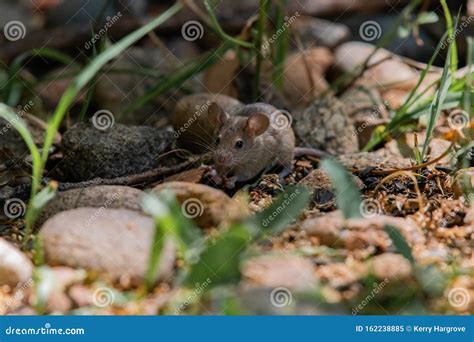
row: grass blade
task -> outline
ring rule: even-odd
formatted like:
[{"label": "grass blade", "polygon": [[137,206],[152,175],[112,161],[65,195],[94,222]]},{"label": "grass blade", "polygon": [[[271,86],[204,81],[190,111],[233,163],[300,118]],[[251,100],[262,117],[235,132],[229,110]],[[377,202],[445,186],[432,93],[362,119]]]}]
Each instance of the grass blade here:
[{"label": "grass blade", "polygon": [[452,41],[449,46],[447,57],[443,70],[440,82],[440,85],[438,90],[434,101],[431,106],[431,113],[426,132],[426,136],[422,152],[422,159],[424,159],[427,149],[437,121],[440,114],[448,92],[451,82],[452,77],[450,73],[451,57]]},{"label": "grass blade", "polygon": [[33,170],[32,181],[32,194],[35,194],[39,188],[41,176],[40,168],[41,162],[40,154],[39,150],[34,142],[34,140],[27,127],[24,121],[15,113],[13,109],[6,105],[0,102],[0,117],[6,120],[20,135],[29,149],[32,159]]},{"label": "grass blade", "polygon": [[472,85],[472,74],[471,70],[473,63],[473,57],[474,39],[471,37],[467,37],[467,63],[468,73],[466,74],[466,78],[464,86],[463,101],[463,108],[467,113],[471,113],[471,109],[472,101],[471,103]]},{"label": "grass blade", "polygon": [[398,252],[402,255],[413,264],[415,262],[414,258],[412,254],[411,248],[408,244],[405,239],[401,234],[398,229],[390,225],[385,225],[384,228],[385,232],[386,232],[393,243]]},{"label": "grass blade", "polygon": [[13,106],[17,104],[15,101],[13,91],[17,82],[17,77],[21,70],[22,66],[28,58],[32,57],[39,56],[55,61],[59,62],[65,65],[79,66],[74,60],[67,55],[58,50],[50,48],[42,48],[40,49],[34,49],[25,53],[21,54],[14,59],[9,68],[8,73],[8,79],[5,85],[3,97],[4,101],[7,105]]},{"label": "grass blade", "polygon": [[186,67],[181,67],[171,74],[175,75],[160,82],[150,89],[143,95],[135,99],[129,104],[127,106],[123,112],[123,114],[130,113],[140,108],[148,102],[175,87],[182,85],[185,81],[204,70],[215,63],[220,60],[221,56],[233,45],[231,43],[227,42],[200,60]]},{"label": "grass blade", "polygon": [[[288,34],[287,30],[283,30],[281,34],[277,36],[275,43],[275,48],[273,66],[273,80],[276,86],[280,88],[283,86],[283,81],[284,63],[288,48]],[[287,5],[288,1],[286,0],[278,0],[277,6],[276,27],[279,29],[284,26],[285,17],[284,17],[285,9]]]},{"label": "grass blade", "polygon": [[342,212],[346,219],[353,218],[362,217],[360,210],[361,198],[361,194],[352,177],[341,164],[331,159],[324,159],[321,164],[321,167],[331,180],[336,194],[336,202],[337,206]]},{"label": "grass blade", "polygon": [[70,107],[74,99],[82,88],[87,84],[102,67],[129,47],[141,39],[149,32],[153,30],[173,16],[182,9],[182,4],[178,2],[153,20],[139,29],[126,36],[93,59],[91,63],[79,74],[63,95],[56,109],[52,119],[49,123],[47,131],[45,136],[42,157],[42,163],[45,164],[48,157],[49,148],[52,144],[56,133],[67,111]]},{"label": "grass blade", "polygon": [[249,223],[265,233],[274,234],[278,234],[290,224],[308,204],[311,198],[311,194],[307,187],[300,186],[291,186],[285,188],[285,191],[278,196],[268,208],[257,214],[249,220]]},{"label": "grass blade", "polygon": [[266,23],[268,14],[269,6],[271,2],[267,0],[260,0],[259,5],[259,11],[257,32],[256,36],[254,40],[254,44],[256,49],[255,54],[255,73],[252,84],[252,92],[253,100],[256,102],[260,99],[260,77],[263,60],[263,52],[262,47],[263,39],[266,29]]},{"label": "grass blade", "polygon": [[0,103],[0,117],[4,119],[18,132],[29,149],[32,159],[32,175],[31,194],[28,209],[25,216],[25,232],[24,247],[29,240],[29,235],[32,231],[34,221],[40,209],[34,209],[37,205],[35,202],[35,197],[41,185],[42,167],[41,158],[39,150],[34,142],[34,140],[23,120],[9,107],[2,103]]},{"label": "grass blade", "polygon": [[[447,33],[445,33],[439,42],[425,69],[421,73],[419,78],[415,86],[409,94],[407,99],[404,104],[400,107],[395,115],[387,125],[383,134],[373,137],[366,145],[363,149],[363,151],[370,151],[383,141],[386,137],[398,128],[403,123],[413,119],[411,115],[407,115],[408,110],[432,87],[426,87],[423,92],[417,95],[417,92],[428,73],[435,60],[438,56],[447,37]],[[437,81],[433,83],[439,83]]]},{"label": "grass blade", "polygon": [[446,0],[441,0],[441,3],[445,17],[448,35],[449,39],[452,40],[452,47],[450,53],[450,68],[451,72],[455,72],[457,70],[458,64],[458,60],[457,45],[455,39],[456,39],[455,35],[453,22],[451,13],[447,4]]},{"label": "grass blade", "polygon": [[227,230],[220,234],[218,238],[213,242],[208,242],[197,263],[191,266],[191,269],[185,280],[185,284],[192,286],[196,284],[208,283],[210,284],[206,289],[222,284],[237,282],[240,278],[240,268],[241,256],[251,239],[251,233],[245,225],[237,223],[233,225]]},{"label": "grass blade", "polygon": [[223,29],[221,27],[213,10],[213,9],[208,0],[204,0],[204,4],[211,20],[214,29],[217,35],[223,40],[227,42],[231,42],[233,44],[231,45],[236,45],[251,49],[255,48],[254,47],[253,43],[247,42],[233,37],[225,33]]}]

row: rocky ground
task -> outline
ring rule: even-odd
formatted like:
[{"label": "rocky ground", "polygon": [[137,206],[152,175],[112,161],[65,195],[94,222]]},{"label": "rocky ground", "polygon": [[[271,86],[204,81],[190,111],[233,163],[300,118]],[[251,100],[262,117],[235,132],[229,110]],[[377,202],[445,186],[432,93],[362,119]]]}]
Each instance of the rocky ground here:
[{"label": "rocky ground", "polygon": [[[141,75],[122,75],[106,70],[107,77],[99,78],[93,96],[94,109],[89,119],[79,123],[73,109],[54,139],[43,182],[57,189],[56,195],[43,208],[30,235],[25,235],[25,216],[30,188],[31,158],[20,136],[4,121],[0,121],[0,199],[4,210],[0,214],[0,314],[355,314],[474,314],[474,208],[471,204],[474,184],[472,149],[463,156],[452,152],[473,135],[473,117],[456,107],[443,111],[431,137],[428,141],[426,116],[410,121],[411,126],[386,139],[369,152],[361,152],[380,127],[389,123],[416,85],[425,65],[382,48],[375,51],[372,42],[357,40],[350,24],[318,19],[310,15],[328,15],[317,11],[299,17],[290,26],[294,38],[283,68],[284,84],[280,90],[271,83],[269,67],[264,65],[261,99],[288,113],[298,146],[317,148],[326,152],[350,173],[355,187],[363,195],[355,217],[348,217],[340,202],[352,190],[341,191],[321,164],[321,158],[300,155],[293,160],[293,171],[281,181],[273,169],[230,190],[211,177],[213,137],[207,119],[208,105],[214,101],[231,114],[248,102],[249,74],[256,72],[240,64],[237,52],[230,49],[216,64],[182,84],[178,90],[154,99],[131,115],[118,114],[157,80]],[[283,197],[293,201],[287,186],[306,187],[311,199],[300,213],[285,219],[282,229],[247,240],[242,250],[215,251],[201,281],[189,284],[182,280],[204,246],[218,242],[237,222],[245,224]],[[154,45],[151,38],[114,61],[114,67],[155,68],[164,73],[178,64],[170,55],[180,60],[197,56],[198,47],[175,38],[166,42],[173,55]],[[67,69],[59,67],[46,73],[53,80],[35,84],[33,102],[22,116],[39,147],[44,140],[47,108],[55,108],[72,77],[55,78]],[[144,200],[149,193],[164,197],[170,189],[180,205],[173,215],[186,232],[156,240],[156,222]],[[366,68],[344,89],[335,93],[329,86],[336,76],[353,71],[367,60]],[[429,84],[441,77],[441,67],[432,67],[417,91],[425,100],[434,96],[436,89]],[[147,282],[156,245],[161,245],[159,262],[151,267],[155,273],[152,286]],[[415,151],[427,141],[427,154],[420,167]],[[286,215],[285,208],[274,215],[275,221]],[[394,227],[400,239],[387,232],[387,226]],[[77,97],[76,106],[83,104],[87,93]],[[224,273],[235,264],[237,275]],[[399,246],[407,242],[411,257]],[[261,231],[273,223],[262,221]],[[172,221],[166,228],[175,233]],[[197,226],[199,238],[191,235]]]}]

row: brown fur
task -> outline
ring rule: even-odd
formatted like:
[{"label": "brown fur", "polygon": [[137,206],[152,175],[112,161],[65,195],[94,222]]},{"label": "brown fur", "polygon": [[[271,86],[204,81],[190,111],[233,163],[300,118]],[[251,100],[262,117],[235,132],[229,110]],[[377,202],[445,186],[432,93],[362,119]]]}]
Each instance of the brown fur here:
[{"label": "brown fur", "polygon": [[[219,176],[232,177],[233,182],[238,181],[240,182],[250,180],[269,167],[280,165],[290,169],[295,147],[295,137],[291,127],[279,128],[272,124],[272,113],[278,112],[276,108],[270,105],[262,103],[255,103],[243,107],[231,117],[215,104],[211,105],[209,112],[210,123],[217,126],[218,140],[214,155],[216,170]],[[237,141],[242,141],[242,147],[237,149],[236,145]]]}]

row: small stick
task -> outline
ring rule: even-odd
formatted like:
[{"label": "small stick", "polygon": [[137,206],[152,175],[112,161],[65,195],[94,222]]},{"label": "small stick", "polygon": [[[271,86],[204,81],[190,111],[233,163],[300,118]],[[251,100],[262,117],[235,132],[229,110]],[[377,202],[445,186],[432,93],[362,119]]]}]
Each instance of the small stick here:
[{"label": "small stick", "polygon": [[[403,168],[399,169],[383,170],[374,170],[369,173],[371,173],[377,175],[388,175],[396,172],[403,171],[412,171],[417,169],[424,168],[435,163],[439,161],[448,155],[452,148],[454,144],[451,144],[448,148],[447,150],[437,157],[431,160],[421,164],[410,167]],[[361,172],[361,170],[357,169],[352,169],[352,172]]]},{"label": "small stick", "polygon": [[[180,172],[197,163],[207,161],[209,155],[201,155],[189,159],[177,165],[173,166],[160,167],[144,172],[138,174],[119,177],[111,179],[96,178],[91,180],[79,182],[58,182],[58,191],[64,191],[72,189],[83,188],[100,185],[119,185],[134,186],[153,183],[162,178],[174,173]],[[3,188],[0,192],[0,203],[14,197],[24,199],[28,198],[31,188],[31,184],[23,184],[13,188],[7,187]],[[49,183],[50,179],[43,178],[42,183],[45,184]]]},{"label": "small stick", "polygon": [[423,211],[424,205],[424,204],[417,180],[413,173],[410,171],[406,171],[403,170],[396,172],[389,175],[382,179],[379,184],[375,187],[374,192],[375,194],[383,184],[387,181],[398,176],[404,175],[409,177],[413,182],[414,183],[415,191],[417,194],[419,206],[421,211]]},{"label": "small stick", "polygon": [[142,184],[148,184],[156,181],[160,178],[176,172],[180,172],[202,159],[202,156],[192,158],[175,166],[168,166],[156,168],[142,173],[109,179],[98,178],[86,181],[74,183],[59,183],[58,188],[59,191],[98,185],[119,185],[136,186]]}]

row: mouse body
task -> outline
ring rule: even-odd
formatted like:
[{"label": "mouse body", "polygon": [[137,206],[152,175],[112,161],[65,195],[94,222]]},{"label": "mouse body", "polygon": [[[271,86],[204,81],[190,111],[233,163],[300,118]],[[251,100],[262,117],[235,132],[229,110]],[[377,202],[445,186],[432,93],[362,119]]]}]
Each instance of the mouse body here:
[{"label": "mouse body", "polygon": [[265,170],[278,165],[284,166],[284,170],[291,170],[293,157],[295,149],[295,137],[291,125],[291,119],[286,112],[280,111],[267,103],[257,103],[246,105],[231,115],[222,110],[217,104],[213,103],[209,108],[209,117],[211,124],[216,127],[216,134],[214,156],[215,169],[218,178],[225,179],[226,186],[230,188],[234,186],[236,182],[242,182],[250,180]]}]

